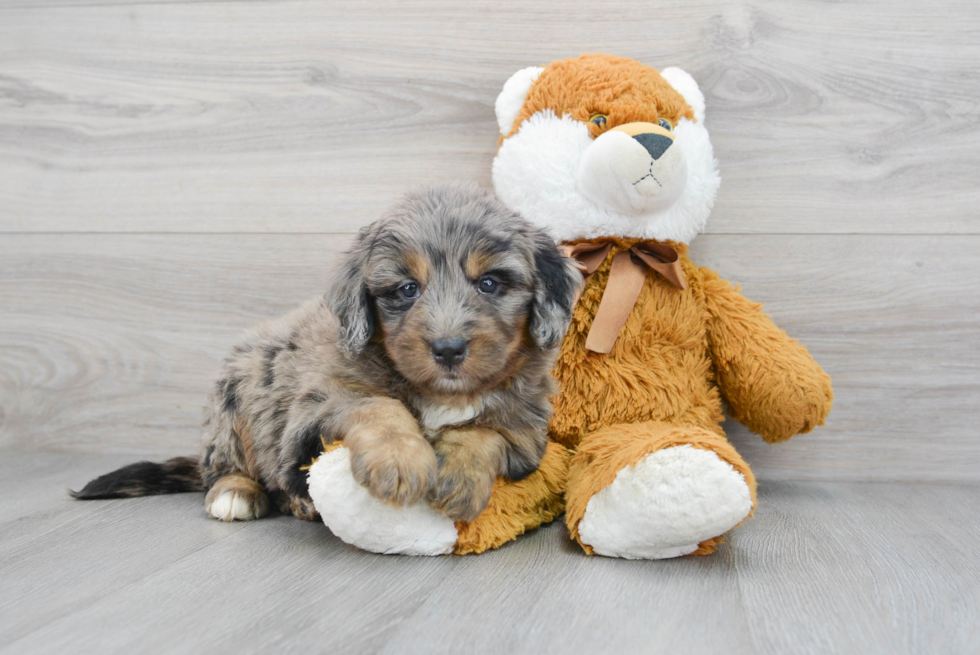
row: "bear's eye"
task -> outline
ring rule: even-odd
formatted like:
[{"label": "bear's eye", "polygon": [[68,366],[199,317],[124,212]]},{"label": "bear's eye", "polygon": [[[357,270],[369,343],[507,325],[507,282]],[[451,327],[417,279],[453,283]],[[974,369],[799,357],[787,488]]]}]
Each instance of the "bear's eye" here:
[{"label": "bear's eye", "polygon": [[600,128],[606,127],[607,123],[607,116],[603,114],[595,114],[590,118],[590,122]]},{"label": "bear's eye", "polygon": [[672,131],[673,127],[672,123],[668,120],[664,118],[660,118],[658,122],[661,127],[668,131]]}]

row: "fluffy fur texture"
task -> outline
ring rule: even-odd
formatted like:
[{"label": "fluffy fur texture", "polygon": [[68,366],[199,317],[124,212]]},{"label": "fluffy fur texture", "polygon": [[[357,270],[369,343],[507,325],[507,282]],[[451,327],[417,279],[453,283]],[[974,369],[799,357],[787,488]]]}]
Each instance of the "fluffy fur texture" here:
[{"label": "fluffy fur texture", "polygon": [[523,106],[525,98],[531,86],[537,79],[544,69],[540,67],[529,67],[519,71],[511,76],[505,84],[495,103],[495,113],[497,117],[501,135],[507,135],[510,131]]},{"label": "fluffy fur texture", "polygon": [[176,457],[161,463],[157,463],[145,461],[132,464],[90,481],[82,490],[69,492],[75,499],[99,499],[122,498],[156,495],[204,490],[200,474],[199,461],[188,457]]},{"label": "fluffy fur texture", "polygon": [[561,385],[550,427],[554,439],[574,449],[585,436],[609,424],[652,421],[695,426],[716,431],[723,420],[722,393],[734,417],[771,442],[779,442],[819,426],[829,410],[832,392],[828,378],[802,346],[773,324],[758,304],[752,303],[710,269],[697,267],[688,257],[685,244],[669,243],[678,251],[688,290],[679,290],[658,274],[648,273],[640,295],[611,353],[599,355],[585,351],[585,340],[601,299],[614,255],[628,249],[637,240],[615,239],[615,244],[585,286],[554,369]]},{"label": "fluffy fur texture", "polygon": [[[713,539],[739,523],[751,513],[756,501],[756,481],[748,466],[720,432],[654,421],[610,425],[592,433],[578,445],[570,465],[568,491],[566,495],[566,521],[571,534],[587,552],[631,558],[650,558],[655,552],[660,557],[691,553],[701,544],[703,554],[713,552],[718,540]],[[678,448],[693,448],[709,453],[723,464],[722,473],[727,474],[724,487],[718,487],[719,473],[701,461],[692,467],[689,457],[660,458],[660,454]],[[686,553],[669,553],[669,549],[691,546]],[[584,537],[579,529],[583,519],[588,527]],[[604,492],[597,503],[591,502]]]},{"label": "fluffy fur texture", "polygon": [[[586,284],[554,370],[562,390],[556,398],[551,437],[577,451],[572,461],[567,497],[566,521],[574,538],[589,549],[577,530],[591,496],[614,480],[617,472],[664,448],[684,444],[714,452],[743,476],[754,501],[754,482],[750,469],[725,439],[720,425],[723,420],[722,397],[726,398],[733,416],[771,442],[778,442],[822,424],[833,402],[830,380],[802,346],[776,327],[757,304],[748,302],[738,291],[710,270],[696,267],[686,256],[685,244],[671,243],[679,251],[688,289],[681,291],[657,274],[648,273],[640,296],[612,351],[607,356],[585,351],[585,341],[606,282],[613,257],[637,241],[618,239],[606,259]],[[714,480],[708,475],[699,494],[715,495]],[[620,556],[646,557],[650,554],[639,546],[633,551],[619,551]],[[721,535],[717,534],[702,535],[701,543]],[[727,528],[747,517],[750,507]],[[671,430],[668,439],[660,435],[667,425]],[[634,516],[631,521],[639,526],[642,518]],[[602,455],[591,454],[596,447]]]},{"label": "fluffy fur texture", "polygon": [[[597,240],[613,244],[601,266],[588,278],[554,369],[560,387],[550,428],[552,438],[573,451],[566,494],[566,522],[573,537],[589,552],[621,557],[648,558],[710,553],[719,545],[722,534],[749,515],[755,503],[755,481],[751,471],[724,436],[722,402],[726,401],[733,416],[773,443],[822,425],[833,404],[830,380],[803,347],[775,326],[762,311],[711,270],[697,267],[687,257],[687,243],[703,228],[719,183],[704,121],[704,99],[692,77],[676,68],[658,72],[635,61],[600,55],[590,55],[547,65],[527,91],[524,103],[494,160],[494,184],[504,202],[561,241]],[[618,209],[636,199],[616,198],[614,173],[630,169],[609,164],[601,184],[613,194],[597,203],[583,195],[581,162],[612,132],[664,135],[650,126],[662,119],[672,122],[673,148],[682,147],[688,164],[686,185],[674,204],[657,212],[626,214]],[[639,242],[651,238],[676,248],[688,288],[680,290],[657,273],[648,270],[635,306],[609,354],[586,351],[585,342],[608,281],[612,258]]]},{"label": "fluffy fur texture", "polygon": [[365,550],[385,554],[430,555],[479,553],[503,545],[529,530],[556,519],[564,510],[564,490],[567,478],[569,452],[555,443],[550,443],[537,470],[517,483],[500,476],[494,483],[489,506],[472,522],[454,522],[424,503],[406,507],[394,507],[373,497],[353,477],[348,450],[338,441],[309,468],[309,492],[325,524],[344,541]]},{"label": "fluffy fur texture", "polygon": [[[587,543],[596,554],[616,557],[658,559],[690,554],[698,550],[703,540],[728,531],[749,514],[754,504],[754,498],[743,474],[713,452],[685,444],[658,449],[646,455],[633,464],[618,471],[614,480],[590,497],[583,517],[577,527],[581,543]],[[661,529],[668,524],[673,528],[666,532]]]},{"label": "fluffy fur texture", "polygon": [[[590,55],[547,66],[530,88],[514,126],[504,139],[492,166],[495,191],[505,203],[543,229],[558,242],[611,235],[688,242],[704,228],[720,183],[710,139],[703,123],[704,99],[691,77],[679,69],[664,70],[664,76],[632,60]],[[623,148],[603,147],[605,141],[618,136],[613,127],[638,123],[657,125],[660,119],[669,120],[674,143],[669,151],[678,152],[684,166],[683,177],[672,180],[676,197],[666,206],[647,195],[628,189],[640,177],[623,179],[624,190],[616,194],[621,202],[598,202],[583,181],[600,178],[602,187],[612,186],[605,176],[607,166],[631,156],[628,138]],[[602,128],[589,120],[597,114],[606,117]],[[589,156],[593,150],[604,150],[603,157]],[[647,156],[651,166],[660,161]],[[675,90],[666,77],[681,87]],[[595,170],[581,170],[584,164]]]},{"label": "fluffy fur texture", "polygon": [[439,555],[452,553],[458,537],[454,522],[425,503],[419,503],[406,507],[398,507],[375,498],[353,476],[349,448],[332,448],[319,457],[309,470],[309,493],[324,522],[334,534],[345,542],[367,551],[385,554],[426,555]]},{"label": "fluffy fur texture", "polygon": [[[568,321],[580,276],[559,253],[550,239],[486,193],[470,187],[444,186],[411,193],[382,218],[359,232],[325,298],[310,301],[288,315],[252,328],[227,359],[208,405],[197,485],[210,490],[206,500],[210,515],[222,520],[259,518],[268,510],[270,493],[282,511],[312,520],[318,516],[308,494],[306,465],[322,452],[323,444],[343,439],[349,452],[351,475],[376,498],[397,505],[411,505],[426,497],[451,520],[473,520],[487,505],[497,476],[520,481],[535,471],[545,451],[554,382],[549,373]],[[128,468],[107,477],[133,478]]]}]

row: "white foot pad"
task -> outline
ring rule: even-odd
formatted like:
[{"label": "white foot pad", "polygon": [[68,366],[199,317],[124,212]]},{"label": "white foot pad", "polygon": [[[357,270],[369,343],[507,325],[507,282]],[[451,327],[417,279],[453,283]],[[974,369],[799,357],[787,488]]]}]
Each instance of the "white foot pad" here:
[{"label": "white foot pad", "polygon": [[743,520],[751,512],[752,503],[750,491],[743,475],[712,452],[684,445],[667,448],[647,455],[633,466],[620,471],[613,482],[591,498],[578,528],[581,540],[592,547],[597,554],[630,559],[664,559],[689,554],[697,549],[700,542],[723,534]]},{"label": "white foot pad", "polygon": [[384,554],[431,555],[449,554],[453,551],[458,537],[454,522],[424,502],[408,507],[396,507],[375,498],[353,478],[348,448],[339,447],[321,456],[309,470],[308,478],[310,495],[323,521],[334,534],[345,542],[367,551]]}]

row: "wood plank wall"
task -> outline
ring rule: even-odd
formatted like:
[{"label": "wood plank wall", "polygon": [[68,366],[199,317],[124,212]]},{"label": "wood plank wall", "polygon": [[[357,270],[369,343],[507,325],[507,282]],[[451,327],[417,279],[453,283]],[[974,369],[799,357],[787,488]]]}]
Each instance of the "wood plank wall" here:
[{"label": "wood plank wall", "polygon": [[827,426],[781,446],[767,446],[737,425],[727,427],[761,479],[980,481],[980,129],[980,9],[973,0],[719,1],[604,2],[416,1],[143,2],[136,0],[0,0],[0,448],[163,455],[194,450],[203,396],[224,353],[243,328],[322,290],[332,261],[356,230],[412,185],[461,179],[487,186],[497,138],[492,104],[503,81],[517,68],[596,50],[634,57],[657,67],[680,65],[700,82],[724,182],[707,233],[693,242],[692,257],[735,281],[809,348],[834,378],[838,400]]}]

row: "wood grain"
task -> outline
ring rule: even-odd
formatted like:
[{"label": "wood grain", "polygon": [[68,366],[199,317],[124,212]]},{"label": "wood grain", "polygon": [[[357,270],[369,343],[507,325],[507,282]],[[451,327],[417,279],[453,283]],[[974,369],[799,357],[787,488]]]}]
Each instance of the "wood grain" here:
[{"label": "wood grain", "polygon": [[[129,652],[743,652],[980,653],[979,471],[980,449],[980,186],[977,181],[980,141],[980,15],[973,0],[749,1],[559,2],[388,0],[363,4],[331,0],[0,0],[0,653]],[[348,237],[415,184],[464,179],[487,187],[496,138],[493,102],[501,85],[516,69],[590,51],[621,53],[656,66],[681,65],[700,81],[724,182],[706,235],[695,240],[691,257],[737,282],[817,357],[834,379],[837,400],[826,428],[771,447],[736,424],[725,427],[760,479],[760,509],[712,557],[646,562],[585,558],[554,523],[483,557],[408,558],[375,556],[346,547],[322,526],[281,517],[231,526],[206,519],[200,494],[86,503],[69,500],[64,490],[133,459],[191,453],[197,446],[202,401],[221,360],[242,329],[321,292]]]},{"label": "wood grain", "polygon": [[343,3],[318,0],[281,2],[105,3],[77,6],[50,0],[40,7],[7,2],[0,25],[0,232],[351,232],[378,214],[397,194],[418,183],[463,179],[487,185],[496,138],[492,104],[504,80],[520,67],[591,51],[615,52],[659,66],[681,65],[698,78],[707,96],[708,119],[725,180],[709,230],[720,233],[977,233],[980,77],[974,65],[980,55],[980,16],[972,0],[947,0],[938,5],[913,0],[819,3],[796,0],[737,2],[711,0],[629,3],[489,1],[440,3],[435,11],[430,1]]},{"label": "wood grain", "polygon": [[[52,235],[6,235],[0,242],[0,393],[0,446],[155,456],[196,452],[202,402],[221,361],[242,330],[261,319],[280,314],[324,288],[332,265],[349,238],[344,235]],[[837,400],[827,426],[783,444],[771,447],[739,426],[729,426],[732,439],[763,479],[909,480],[977,481],[980,444],[976,437],[977,409],[980,405],[980,297],[974,281],[980,276],[980,236],[740,236],[704,235],[695,242],[691,257],[739,283],[747,296],[763,303],[783,328],[806,344],[834,379]]]},{"label": "wood grain", "polygon": [[[422,653],[480,652],[655,653],[701,652],[715,646],[732,653],[971,653],[980,648],[975,626],[980,618],[980,561],[969,535],[980,494],[979,486],[822,482],[772,482],[761,487],[759,510],[713,556],[649,562],[588,557],[570,543],[562,524],[544,527],[499,550],[479,556],[422,558],[372,555],[343,545],[321,525],[278,516],[246,524],[221,524],[205,517],[200,494],[113,501],[24,498],[25,512],[0,509],[0,653],[127,652],[355,652]],[[62,454],[10,453],[3,484],[30,487],[34,470],[44,469],[62,485],[78,485],[92,469],[117,465],[116,457],[87,455],[71,461]],[[7,539],[22,526],[38,534],[33,540],[11,544]]]},{"label": "wood grain", "polygon": [[[739,583],[754,641],[773,653],[804,652],[884,652],[888,653],[975,652],[980,646],[980,638],[974,628],[980,620],[980,565],[973,539],[966,539],[961,525],[975,523],[972,507],[980,501],[980,487],[907,486],[770,483],[760,496],[760,510],[745,530],[735,530],[732,543]],[[961,520],[949,521],[952,512]]]},{"label": "wood grain", "polygon": [[0,422],[3,445],[24,448],[60,448],[67,445],[79,451],[119,448],[142,453],[196,450],[204,398],[222,360],[243,330],[259,320],[281,314],[325,289],[328,270],[348,236],[214,236],[8,235],[1,242],[0,298],[5,308],[0,320],[3,325]]}]

